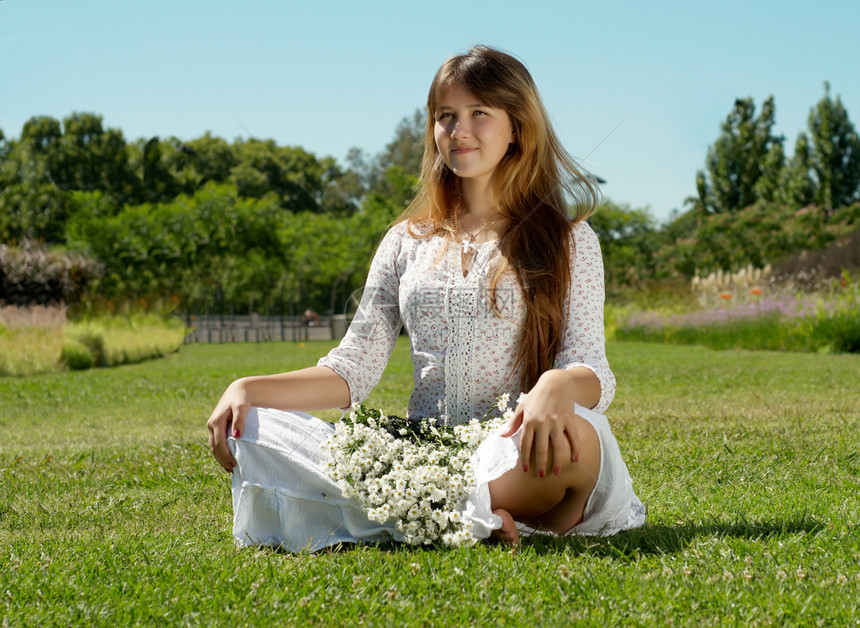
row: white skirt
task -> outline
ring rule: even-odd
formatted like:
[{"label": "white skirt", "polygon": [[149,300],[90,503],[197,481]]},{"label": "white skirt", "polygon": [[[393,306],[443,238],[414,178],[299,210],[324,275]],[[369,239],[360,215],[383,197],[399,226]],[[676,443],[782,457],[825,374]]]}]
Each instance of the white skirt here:
[{"label": "white skirt", "polygon": [[[330,456],[321,446],[334,429],[333,425],[305,413],[252,407],[246,418],[244,432],[239,439],[229,438],[227,443],[238,463],[232,478],[234,517],[233,535],[239,546],[258,545],[281,547],[290,552],[315,551],[336,544],[403,539],[393,522],[382,524],[369,520],[356,500],[343,497],[339,488],[321,468]],[[645,507],[633,491],[631,479],[605,415],[577,406],[575,412],[593,425],[599,437],[601,453],[598,479],[584,510],[583,521],[568,531],[568,535],[608,535],[644,525]],[[516,465],[518,457],[518,434],[503,439],[496,433],[487,437],[474,454],[477,487],[462,506],[463,515],[473,522],[472,533],[479,539],[488,538],[492,531],[501,527],[501,518],[492,514],[488,484]],[[520,534],[552,534],[517,523]]]}]

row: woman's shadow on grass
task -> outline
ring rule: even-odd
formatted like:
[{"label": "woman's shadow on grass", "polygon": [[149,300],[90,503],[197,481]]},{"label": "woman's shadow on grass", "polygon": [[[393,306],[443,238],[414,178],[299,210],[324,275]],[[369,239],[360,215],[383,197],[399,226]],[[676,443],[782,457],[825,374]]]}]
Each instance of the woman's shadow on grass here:
[{"label": "woman's shadow on grass", "polygon": [[632,560],[641,555],[680,553],[698,538],[728,538],[752,540],[775,539],[800,534],[815,534],[826,527],[825,523],[806,514],[793,519],[787,520],[750,521],[742,517],[738,521],[728,522],[715,521],[711,523],[684,523],[673,525],[647,523],[641,528],[626,531],[607,537],[568,536],[564,537],[534,536],[524,540],[531,550],[538,554],[568,552]]},{"label": "woman's shadow on grass", "polygon": [[[680,553],[694,541],[701,538],[728,538],[752,540],[775,539],[800,534],[815,534],[826,527],[825,523],[808,515],[803,515],[791,520],[750,521],[742,516],[736,522],[686,523],[672,525],[647,523],[640,528],[621,532],[609,537],[583,536],[546,536],[538,534],[521,538],[522,549],[539,555],[569,553],[605,557],[633,561],[644,555]],[[404,551],[434,551],[434,546],[409,547],[392,541],[381,541],[367,544],[340,543],[320,549],[320,553],[336,554],[353,552],[372,548],[378,551],[394,553]],[[291,552],[281,547],[260,547],[258,551],[297,556],[307,556],[309,552]]]}]

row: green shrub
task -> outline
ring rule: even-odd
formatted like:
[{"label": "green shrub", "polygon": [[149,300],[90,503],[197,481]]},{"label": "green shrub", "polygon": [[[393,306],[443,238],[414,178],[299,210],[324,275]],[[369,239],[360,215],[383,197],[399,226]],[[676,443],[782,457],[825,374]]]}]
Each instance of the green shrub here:
[{"label": "green shrub", "polygon": [[812,321],[810,336],[818,346],[820,350],[837,353],[860,353],[860,282],[853,278],[848,271],[844,271],[840,282],[844,290],[836,295],[828,307],[820,307]]},{"label": "green shrub", "polygon": [[820,319],[816,323],[813,334],[819,341],[821,349],[835,353],[860,353],[860,310],[853,313],[837,313],[836,315]]},{"label": "green shrub", "polygon": [[85,323],[81,325],[73,323],[69,325],[67,336],[69,341],[78,343],[87,349],[92,358],[94,366],[107,366],[109,365],[106,359],[105,340],[103,331],[97,323]]},{"label": "green shrub", "polygon": [[93,367],[95,362],[92,354],[88,348],[83,344],[73,339],[67,339],[64,344],[60,359],[70,370],[85,370]]}]

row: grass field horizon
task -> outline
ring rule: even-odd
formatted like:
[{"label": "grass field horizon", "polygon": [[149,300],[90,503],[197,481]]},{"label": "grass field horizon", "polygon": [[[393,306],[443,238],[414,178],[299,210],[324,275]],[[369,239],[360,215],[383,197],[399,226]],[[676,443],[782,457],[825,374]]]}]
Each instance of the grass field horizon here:
[{"label": "grass field horizon", "polygon": [[[310,366],[333,345],[329,342],[185,346],[168,358],[134,365],[0,380],[0,475],[0,621],[3,625],[148,624],[189,625],[347,624],[388,625],[584,624],[809,625],[856,625],[860,620],[860,436],[860,356],[710,350],[694,346],[610,342],[607,350],[620,387],[608,414],[639,494],[650,510],[647,526],[606,539],[578,538],[527,541],[517,554],[489,545],[451,551],[374,545],[298,556],[269,550],[237,550],[232,543],[229,481],[208,453],[204,422],[224,387],[238,376]],[[367,402],[393,412],[404,412],[412,380],[408,346],[401,338],[381,382]]]}]

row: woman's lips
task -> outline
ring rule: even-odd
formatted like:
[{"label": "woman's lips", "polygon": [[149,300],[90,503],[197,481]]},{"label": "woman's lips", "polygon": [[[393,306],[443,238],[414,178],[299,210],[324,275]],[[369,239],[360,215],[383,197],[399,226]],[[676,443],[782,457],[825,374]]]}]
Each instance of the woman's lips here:
[{"label": "woman's lips", "polygon": [[472,147],[463,147],[452,150],[453,155],[454,154],[463,154],[471,152],[476,150],[476,148]]}]

